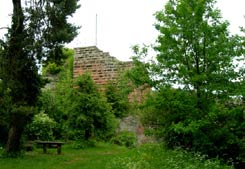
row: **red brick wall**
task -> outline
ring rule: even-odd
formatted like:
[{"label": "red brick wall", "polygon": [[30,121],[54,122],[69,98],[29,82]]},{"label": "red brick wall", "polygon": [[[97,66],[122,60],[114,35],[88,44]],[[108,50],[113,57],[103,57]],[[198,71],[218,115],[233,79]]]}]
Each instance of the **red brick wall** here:
[{"label": "red brick wall", "polygon": [[[117,77],[120,72],[124,70],[129,69],[133,67],[133,63],[131,62],[123,62],[118,60],[114,57],[110,56],[109,53],[104,52],[99,49],[95,46],[89,46],[91,47],[87,47],[75,48],[75,53],[74,66],[73,77],[75,78],[85,73],[90,73],[95,83],[104,89],[102,87],[110,81],[117,80]],[[150,92],[150,88],[146,85],[144,85],[134,90],[128,97],[130,102],[135,102],[142,103],[145,98],[145,95]]]},{"label": "red brick wall", "polygon": [[96,84],[101,85],[105,85],[108,81],[112,81],[117,79],[118,74],[121,70],[126,69],[132,67],[132,62],[123,62],[118,60],[114,57],[110,56],[110,54],[106,52],[99,50],[96,46],[93,46],[89,47],[75,48],[74,70],[73,75],[75,77],[76,77],[83,74],[87,72],[91,74],[92,77]]}]

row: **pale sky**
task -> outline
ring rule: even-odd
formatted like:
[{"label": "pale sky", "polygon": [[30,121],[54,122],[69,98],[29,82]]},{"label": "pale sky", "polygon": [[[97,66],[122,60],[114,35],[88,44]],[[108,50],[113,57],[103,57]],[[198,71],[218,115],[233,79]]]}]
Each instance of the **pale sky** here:
[{"label": "pale sky", "polygon": [[[130,46],[138,44],[147,44],[154,43],[158,34],[153,25],[155,23],[155,19],[153,15],[156,11],[162,10],[167,0],[80,0],[81,7],[72,18],[71,21],[83,27],[79,31],[79,36],[68,46],[72,48],[75,47],[91,46],[95,45],[96,23],[96,13],[97,15],[97,46],[105,52],[109,52],[111,55],[116,57],[120,60],[128,60],[133,55]],[[217,6],[221,10],[223,18],[230,22],[230,31],[233,33],[239,33],[239,26],[245,27],[245,0],[218,0]],[[9,18],[8,14],[12,11],[11,1],[0,0],[0,28],[10,24]],[[4,30],[0,29],[0,36],[1,38]]]}]

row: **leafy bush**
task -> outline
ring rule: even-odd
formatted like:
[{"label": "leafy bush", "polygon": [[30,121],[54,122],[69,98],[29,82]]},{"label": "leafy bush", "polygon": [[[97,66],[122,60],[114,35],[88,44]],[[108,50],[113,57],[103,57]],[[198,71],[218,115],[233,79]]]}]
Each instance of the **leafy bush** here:
[{"label": "leafy bush", "polygon": [[43,91],[39,98],[39,111],[42,111],[46,113],[49,117],[55,121],[56,121],[56,125],[54,129],[53,130],[53,134],[56,139],[63,139],[64,134],[65,136],[64,125],[66,119],[67,121],[65,114],[66,110],[64,107],[70,102],[64,102],[66,99],[69,92],[68,93],[69,88],[63,91],[67,93],[62,97],[61,98],[59,94],[56,94],[56,91],[46,90]]},{"label": "leafy bush", "polygon": [[68,121],[71,132],[69,133],[73,134],[74,139],[83,139],[88,140],[92,137],[95,137],[103,139],[108,139],[114,134],[117,123],[116,119],[111,110],[111,106],[107,103],[105,98],[100,94],[94,82],[89,74],[85,74],[77,79],[76,87],[72,98],[74,98],[73,102],[73,106],[69,113]]},{"label": "leafy bush", "polygon": [[62,67],[57,65],[56,63],[50,63],[44,68],[43,73],[45,74],[50,73],[48,74],[54,75],[59,73],[62,69]]},{"label": "leafy bush", "polygon": [[[58,123],[53,131],[54,137],[57,139],[68,139],[69,137],[69,129],[67,124],[68,118],[68,114],[72,108],[73,106],[73,100],[77,100],[76,99],[72,97],[76,97],[77,96],[73,95],[74,90],[73,85],[73,67],[74,51],[71,49],[64,48],[62,51],[64,56],[62,61],[62,65],[57,66],[61,68],[61,71],[56,75],[55,76],[56,78],[54,86],[50,89],[45,88],[42,92],[41,96],[39,98],[39,104],[38,102],[39,111],[43,111],[47,114]],[[44,71],[43,75],[45,76],[46,67],[44,67],[43,71]]]},{"label": "leafy bush", "polygon": [[238,110],[234,111],[228,110],[223,107],[220,108],[216,107],[202,118],[197,120],[178,122],[180,123],[173,124],[167,129],[170,129],[166,132],[165,139],[167,140],[169,146],[180,146],[185,148],[189,148],[192,150],[201,152],[207,155],[212,158],[218,157],[229,163],[233,164],[239,168],[244,168],[244,158],[245,160],[244,151],[245,151],[244,146],[244,136],[241,131],[244,131],[245,123],[243,119],[243,112]]},{"label": "leafy bush", "polygon": [[46,114],[42,113],[38,113],[40,114],[35,115],[32,122],[27,128],[27,134],[29,139],[32,140],[53,140],[53,129],[55,128],[56,124],[57,123]]},{"label": "leafy bush", "polygon": [[115,84],[111,83],[109,83],[106,88],[105,93],[107,100],[107,102],[111,105],[113,114],[117,117],[120,118],[121,118],[127,115],[129,111],[128,95],[129,94],[121,91],[119,87]]},{"label": "leafy bush", "polygon": [[68,68],[68,72],[72,73],[71,75],[70,73],[71,77],[73,74],[73,69],[74,57],[74,50],[72,49],[67,48],[63,48],[62,53],[63,51],[63,55],[64,55],[66,60],[65,61],[64,67],[67,67]]},{"label": "leafy bush", "polygon": [[137,143],[137,138],[135,133],[127,131],[121,131],[123,132],[119,132],[116,136],[111,139],[112,143],[122,146],[127,146],[125,147],[131,148],[135,147]]},{"label": "leafy bush", "polygon": [[[63,53],[66,60],[62,61],[63,65],[59,65],[58,67],[61,67],[61,71],[56,76],[58,80],[55,82],[55,86],[50,90],[47,89],[43,91],[41,96],[39,102],[40,111],[43,111],[49,115],[53,119],[58,123],[54,131],[53,129],[55,138],[62,139],[83,140],[81,139],[89,140],[92,136],[101,139],[107,139],[114,135],[115,129],[117,126],[117,121],[111,109],[111,105],[107,103],[106,98],[101,95],[92,79],[89,74],[84,74],[84,75],[73,80],[73,50],[63,49]],[[56,66],[51,64],[44,68],[44,72]]]},{"label": "leafy bush", "polygon": [[226,105],[219,104],[217,103],[211,104],[206,112],[201,112],[197,113],[196,108],[192,104],[195,100],[192,95],[182,90],[170,89],[165,89],[158,92],[150,98],[148,100],[145,109],[145,123],[155,128],[155,133],[159,138],[163,139],[167,146],[171,148],[180,147],[190,150],[208,155],[209,158],[214,158],[218,157],[228,163],[233,164],[238,168],[244,168],[245,151],[244,146],[245,144],[243,131],[245,130],[244,107],[240,105],[235,106],[235,105],[227,107]]}]

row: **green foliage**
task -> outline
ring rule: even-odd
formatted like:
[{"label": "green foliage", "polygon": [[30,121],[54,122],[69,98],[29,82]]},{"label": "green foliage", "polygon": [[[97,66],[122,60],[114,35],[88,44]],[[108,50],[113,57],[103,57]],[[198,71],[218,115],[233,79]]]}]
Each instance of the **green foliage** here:
[{"label": "green foliage", "polygon": [[[155,90],[142,107],[144,111],[144,121],[158,138],[166,143],[168,147],[182,147],[189,150],[198,151],[209,156],[211,158],[218,157],[226,162],[234,164],[238,168],[244,168],[244,134],[241,134],[244,129],[244,68],[236,69],[234,62],[236,58],[242,60],[243,56],[243,46],[244,38],[237,35],[231,36],[228,30],[228,21],[223,21],[219,10],[215,8],[215,0],[169,0],[164,9],[155,14],[157,21],[155,26],[159,33],[154,49],[157,53],[156,58],[148,64],[142,66],[149,72],[152,79],[152,84]],[[137,55],[136,60],[141,60],[140,56],[144,56],[147,51],[144,46],[141,50],[137,46],[134,48]],[[136,70],[131,77],[138,77],[139,75]]]},{"label": "green foliage", "polygon": [[82,139],[89,140],[92,136],[96,136],[99,138],[106,139],[114,134],[115,128],[117,123],[109,105],[106,101],[106,99],[101,96],[89,74],[85,74],[77,79],[76,86],[73,97],[74,98],[73,102],[74,104],[69,114],[69,125],[73,135],[74,139]]},{"label": "green foliage", "polygon": [[53,75],[58,74],[61,70],[62,69],[61,66],[57,66],[57,64],[55,63],[50,63],[44,68],[46,69],[43,69],[44,76],[45,74],[49,74]]},{"label": "green foliage", "polygon": [[30,123],[27,127],[26,131],[28,138],[28,139],[33,140],[52,140],[54,139],[53,132],[54,127],[55,129],[56,124],[57,123],[46,114],[42,113],[39,113],[34,116],[32,123]]},{"label": "green foliage", "polygon": [[[193,103],[195,102],[195,97],[190,94],[186,91],[183,91],[179,89],[166,88],[162,88],[160,91],[156,91],[149,95],[145,103],[142,107],[144,113],[143,122],[154,129],[155,129],[155,134],[159,137],[164,137],[169,128],[172,124],[178,123],[186,120],[189,121],[193,120],[197,118],[199,114],[197,112]],[[175,143],[170,140],[169,139],[169,143],[173,143],[174,144]]]},{"label": "green foliage", "polygon": [[34,108],[27,105],[24,105],[14,104],[11,106],[11,110],[8,115],[8,124],[10,124],[8,127],[8,139],[5,147],[6,147],[4,152],[6,157],[16,157],[21,155],[22,154],[21,149],[22,149],[21,142],[22,135],[24,128],[35,112],[36,111]]},{"label": "green foliage", "polygon": [[66,70],[71,73],[72,74],[70,74],[72,78],[73,76],[73,71],[74,57],[74,50],[72,49],[67,48],[63,48],[62,52],[66,59],[65,60],[65,68],[67,68],[70,70]]},{"label": "green foliage", "polygon": [[233,167],[223,165],[222,166],[218,160],[205,160],[205,156],[203,156],[199,154],[192,154],[185,152],[187,151],[179,150],[167,150],[163,147],[159,145],[154,145],[148,144],[140,147],[134,150],[131,156],[123,157],[119,157],[115,158],[107,165],[107,169],[133,169],[131,168],[138,169],[193,169],[199,169],[197,168],[206,169],[232,169]]},{"label": "green foliage", "polygon": [[[41,149],[36,149],[32,152],[26,152],[22,158],[17,158],[13,159],[7,158],[0,158],[0,163],[1,169],[33,169],[33,165],[37,169],[49,168],[56,169],[72,169],[76,168],[83,169],[148,169],[209,169],[232,169],[233,167],[226,166],[221,164],[218,160],[206,160],[205,157],[199,154],[191,154],[185,151],[181,150],[168,150],[164,147],[159,145],[155,145],[147,144],[135,149],[129,149],[124,147],[113,145],[106,143],[98,143],[97,141],[95,147],[85,148],[81,150],[73,148],[73,144],[66,143],[62,147],[62,155],[56,155],[56,149],[49,149],[49,154],[43,154]],[[1,148],[0,151],[1,154]]]},{"label": "green foliage", "polygon": [[111,105],[112,111],[115,116],[119,118],[121,118],[125,116],[129,113],[128,93],[126,93],[121,90],[120,91],[120,86],[115,84],[116,83],[110,83],[106,86],[105,93],[107,100],[107,102]]},{"label": "green foliage", "polygon": [[226,21],[222,21],[220,11],[214,7],[216,1],[212,0],[199,1],[191,0],[171,0],[165,5],[165,10],[157,12],[155,15],[157,20],[156,28],[159,32],[159,34],[155,48],[158,53],[157,58],[157,65],[155,65],[159,79],[163,85],[181,85],[182,87],[191,91],[195,91],[197,100],[196,105],[200,111],[207,111],[209,107],[209,101],[213,101],[215,99],[227,99],[230,94],[235,90],[235,80],[239,77],[241,72],[235,72],[235,64],[232,64],[234,58],[241,55],[241,53],[235,49],[241,48],[239,46],[240,37],[229,35],[228,27],[229,23]]},{"label": "green foliage", "polygon": [[[38,65],[43,65],[44,62],[52,61],[55,63],[59,64],[62,57],[62,45],[71,41],[77,34],[76,30],[79,28],[67,22],[68,17],[72,15],[79,6],[77,5],[78,1],[74,0],[68,1],[64,0],[58,1],[26,1],[24,7],[22,7],[22,0],[12,1],[13,11],[11,25],[6,36],[6,42],[0,41],[1,45],[0,48],[0,79],[3,84],[4,91],[10,91],[9,94],[11,101],[15,107],[7,113],[9,134],[6,149],[7,153],[14,154],[20,150],[20,140],[22,132],[31,115],[29,111],[24,111],[24,107],[26,108],[36,106],[41,87],[43,87],[43,82],[39,73],[39,69]],[[51,71],[56,72],[57,70],[55,66],[51,65]],[[20,120],[15,120],[20,117]]]},{"label": "green foliage", "polygon": [[[44,111],[47,114],[53,119],[57,122],[56,128],[54,130],[54,137],[57,139],[62,139],[60,138],[67,139],[68,137],[68,128],[67,124],[68,114],[71,110],[73,106],[73,100],[77,100],[74,98],[73,92],[74,92],[72,75],[73,77],[73,60],[74,54],[73,50],[66,48],[62,50],[64,55],[66,59],[61,61],[64,63],[61,67],[60,65],[61,71],[56,75],[51,77],[55,78],[54,79],[50,81],[55,81],[49,90],[49,88],[44,89],[39,99],[38,108],[39,106],[40,111]],[[43,71],[45,71],[46,67],[45,66]],[[42,74],[45,75],[45,73]]]},{"label": "green foliage", "polygon": [[163,89],[153,94],[146,102],[144,109],[145,113],[144,118],[144,123],[154,129],[153,132],[158,138],[163,139],[166,145],[171,148],[182,147],[186,149],[205,154],[210,158],[215,158],[217,157],[224,160],[224,161],[234,165],[238,168],[243,168],[245,156],[244,155],[244,136],[243,132],[245,128],[244,106],[239,105],[227,106],[216,104],[210,105],[210,111],[206,114],[200,114],[195,107],[195,96],[186,91],[168,88],[163,88]]},{"label": "green foliage", "polygon": [[0,113],[0,136],[1,134],[0,141],[0,145],[5,144],[6,144],[7,140],[8,131],[9,127],[8,120],[9,122],[8,114],[11,110],[12,109],[11,96],[9,95],[10,91],[8,90],[4,90],[3,84],[1,79],[0,81]]},{"label": "green foliage", "polygon": [[[77,31],[79,27],[75,26],[67,21],[68,17],[72,16],[79,7],[77,0],[65,1],[67,0],[53,1],[49,1],[45,0],[40,3],[39,1],[31,2],[26,2],[26,14],[28,21],[28,29],[30,41],[34,42],[33,43],[34,49],[37,55],[37,59],[41,61],[46,63],[51,62],[55,63],[59,65],[63,64],[62,59],[65,59],[65,55],[63,55],[62,49],[64,44],[72,41],[77,35]],[[46,58],[44,61],[42,58],[44,53]]]},{"label": "green foliage", "polygon": [[135,147],[137,143],[137,139],[135,133],[127,131],[123,131],[118,133],[117,132],[116,136],[114,136],[111,140],[112,143],[122,146],[127,146],[125,147],[131,148]]},{"label": "green foliage", "polygon": [[[62,59],[61,57],[58,65],[56,62],[51,62],[45,65],[42,69],[42,75],[45,76],[49,74],[54,75],[56,75],[62,71],[63,72],[73,72],[73,61],[74,51],[72,49],[66,48],[62,48],[60,55],[62,55]],[[69,68],[69,70],[65,70],[63,69]]]},{"label": "green foliage", "polygon": [[[85,145],[83,141],[84,139],[88,140],[92,137],[96,137],[96,139],[107,139],[111,137],[114,133],[117,123],[114,114],[111,109],[111,105],[107,103],[106,98],[101,95],[90,76],[91,75],[86,74],[79,78],[75,80],[73,78],[73,50],[67,49],[63,49],[63,55],[66,55],[66,60],[64,60],[61,70],[56,76],[56,81],[54,85],[51,89],[45,89],[42,93],[39,104],[40,110],[46,113],[57,122],[57,126],[54,131],[55,138],[72,139],[78,140],[77,141],[76,147],[82,147]],[[120,105],[122,107],[126,105]]]},{"label": "green foliage", "polygon": [[152,81],[150,78],[150,74],[149,69],[150,64],[143,61],[148,54],[148,48],[149,47],[145,46],[141,48],[140,47],[136,45],[132,47],[133,52],[134,50],[135,56],[132,57],[133,63],[133,67],[129,70],[126,73],[127,76],[131,81],[137,87],[147,84],[150,86],[152,86]]}]

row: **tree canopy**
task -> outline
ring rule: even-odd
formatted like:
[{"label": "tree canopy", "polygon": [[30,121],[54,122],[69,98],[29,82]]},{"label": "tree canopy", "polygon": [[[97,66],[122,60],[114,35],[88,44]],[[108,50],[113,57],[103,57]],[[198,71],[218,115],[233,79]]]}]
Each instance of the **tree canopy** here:
[{"label": "tree canopy", "polygon": [[[232,35],[228,29],[229,23],[223,19],[219,10],[215,8],[215,0],[169,0],[166,4],[163,10],[156,12],[155,16],[157,21],[155,26],[159,33],[157,40],[153,47],[157,54],[155,58],[150,62],[144,65],[148,73],[151,77],[151,83],[155,89],[142,107],[144,112],[144,121],[157,137],[161,138],[169,148],[180,147],[197,152],[198,151],[210,157],[218,157],[229,163],[233,163],[238,168],[244,168],[244,134],[242,134],[245,125],[244,112],[244,67],[237,67],[237,63],[244,63],[244,36]],[[140,59],[146,50],[144,46],[139,53],[135,53],[139,55],[136,59]],[[138,83],[142,78],[137,76],[137,71],[134,75]]]},{"label": "tree canopy", "polygon": [[234,81],[238,79],[240,75],[240,72],[235,71],[235,66],[233,63],[234,58],[240,54],[238,48],[239,36],[231,36],[228,30],[229,23],[227,21],[223,21],[219,10],[214,8],[214,0],[188,0],[170,0],[166,5],[164,10],[156,13],[156,20],[157,18],[156,28],[160,33],[157,40],[157,44],[155,48],[158,53],[157,58],[160,77],[162,83],[171,85],[176,84],[188,90],[195,90],[197,98],[197,107],[203,109],[204,104],[208,105],[209,98],[214,97],[227,96],[232,95],[235,85]]},{"label": "tree canopy", "polygon": [[9,100],[11,107],[7,115],[8,121],[9,134],[6,151],[11,154],[20,151],[20,140],[23,129],[28,120],[33,115],[34,111],[32,107],[35,107],[43,82],[39,73],[40,65],[50,61],[59,64],[62,59],[62,46],[66,43],[70,42],[77,34],[77,27],[67,22],[68,17],[74,13],[78,7],[77,0],[72,0],[68,1],[64,0],[32,0],[28,1],[12,0],[13,7],[12,20],[11,26],[8,30],[5,41],[1,40],[0,53],[1,68],[0,69],[0,77],[2,85],[4,91],[8,91]]}]

